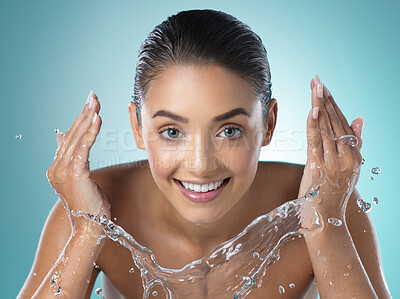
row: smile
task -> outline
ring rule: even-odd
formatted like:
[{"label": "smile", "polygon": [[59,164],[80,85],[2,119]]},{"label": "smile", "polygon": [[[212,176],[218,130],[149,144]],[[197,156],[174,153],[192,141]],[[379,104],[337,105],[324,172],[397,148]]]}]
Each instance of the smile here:
[{"label": "smile", "polygon": [[230,178],[226,178],[226,179],[209,184],[200,185],[198,184],[194,184],[182,181],[175,179],[174,180],[182,194],[187,198],[193,202],[200,203],[208,202],[213,200],[219,196],[230,180]]}]

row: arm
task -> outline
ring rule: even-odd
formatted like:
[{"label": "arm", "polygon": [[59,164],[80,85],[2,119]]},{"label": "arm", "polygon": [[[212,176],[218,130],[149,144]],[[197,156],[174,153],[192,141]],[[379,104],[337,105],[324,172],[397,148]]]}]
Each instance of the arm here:
[{"label": "arm", "polygon": [[[366,272],[377,270],[373,265],[379,265],[380,261],[376,244],[368,247],[373,250],[367,256],[364,251],[360,251],[366,264],[364,265],[353,241],[349,228],[349,223],[359,248],[368,241],[376,242],[376,238],[369,240],[360,238],[359,225],[369,225],[370,229],[373,225],[364,218],[364,222],[355,224],[354,207],[359,195],[355,188],[359,176],[362,159],[360,152],[362,143],[361,134],[363,119],[359,118],[349,126],[346,119],[336,104],[333,98],[327,89],[316,76],[311,83],[313,108],[308,116],[307,125],[308,157],[301,184],[299,196],[304,195],[310,186],[319,186],[319,195],[312,200],[324,224],[323,231],[313,237],[305,238],[321,297],[350,298],[377,298],[378,293],[381,296],[390,296],[384,282],[383,275],[380,270],[378,276]],[[342,143],[338,138],[346,135],[357,136]],[[328,222],[329,217],[339,219],[339,226]],[[351,218],[350,222],[346,221],[346,214]],[[365,211],[357,211],[356,214],[365,214]],[[347,214],[347,206],[350,202],[350,208]],[[369,279],[373,277],[373,282]]]},{"label": "arm", "polygon": [[81,298],[86,294],[88,285],[87,280],[92,277],[93,269],[93,263],[102,248],[96,244],[97,237],[102,231],[101,227],[80,217],[77,218],[70,214],[72,210],[78,210],[90,213],[94,215],[105,215],[110,218],[110,206],[104,192],[94,180],[90,173],[88,160],[90,149],[93,145],[99,132],[102,120],[98,114],[100,107],[97,97],[91,91],[81,113],[75,120],[71,127],[65,134],[61,133],[57,134],[58,147],[53,162],[46,174],[49,182],[59,197],[60,201],[53,210],[44,228],[33,268],[33,278],[31,274],[20,293],[21,297],[33,295],[34,298],[51,298],[62,293],[65,298]]},{"label": "arm", "polygon": [[[70,223],[67,213],[59,199],[50,213],[42,232],[35,258],[33,265],[28,277],[19,293],[17,298],[54,298],[55,296],[50,287],[51,276],[56,272],[61,273],[59,277],[63,296],[69,298],[89,298],[99,270],[93,267],[93,263],[96,259],[102,247],[103,242],[99,245],[95,245],[94,235],[90,235],[89,239],[82,239],[83,232],[87,223],[77,222],[77,230],[73,236]],[[68,289],[75,290],[76,296],[66,294]],[[69,257],[66,263],[62,263],[62,257]],[[73,269],[77,263],[79,257],[79,269]],[[80,282],[86,283],[78,286],[73,280]],[[71,275],[74,270],[76,275]],[[72,246],[74,245],[84,245],[82,246]],[[95,233],[94,229],[91,233]]]}]

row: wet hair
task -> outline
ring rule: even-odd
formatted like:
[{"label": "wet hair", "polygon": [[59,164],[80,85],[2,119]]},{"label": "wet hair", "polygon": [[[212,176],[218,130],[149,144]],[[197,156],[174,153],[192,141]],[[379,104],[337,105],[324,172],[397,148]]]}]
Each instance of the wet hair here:
[{"label": "wet hair", "polygon": [[250,27],[229,14],[219,11],[208,9],[202,10],[191,10],[183,11],[171,16],[155,27],[142,44],[140,48],[136,68],[133,100],[136,105],[136,113],[140,128],[142,124],[141,113],[144,101],[151,81],[164,70],[170,66],[183,65],[215,65],[224,67],[236,73],[253,87],[255,96],[261,101],[262,107],[263,121],[267,122],[269,105],[271,98],[271,74],[266,50],[261,39]]}]

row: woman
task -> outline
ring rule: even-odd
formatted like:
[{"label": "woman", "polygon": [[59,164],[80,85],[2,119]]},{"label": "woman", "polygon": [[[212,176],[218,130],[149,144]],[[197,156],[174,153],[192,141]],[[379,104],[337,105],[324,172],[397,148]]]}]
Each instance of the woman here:
[{"label": "woman", "polygon": [[[356,147],[334,139],[346,135],[354,135],[361,141],[362,118],[356,119],[350,126],[327,89],[316,76],[311,82],[312,106],[307,121],[308,158],[306,165],[258,161],[261,147],[269,144],[274,132],[277,116],[277,100],[271,98],[271,76],[265,49],[260,38],[246,25],[228,14],[211,10],[192,10],[182,12],[170,17],[153,30],[142,45],[138,59],[135,81],[134,100],[128,107],[136,145],[147,152],[148,160],[90,171],[88,163],[89,152],[101,127],[99,98],[91,92],[84,108],[67,133],[57,135],[58,147],[54,161],[47,172],[48,180],[60,198],[52,210],[44,227],[35,260],[30,273],[19,294],[20,298],[52,298],[60,292],[64,298],[89,298],[97,275],[103,270],[103,290],[106,298],[141,298],[143,291],[139,271],[129,271],[134,265],[129,251],[108,239],[103,239],[98,246],[95,241],[103,229],[87,220],[71,215],[70,211],[76,209],[113,219],[140,243],[153,251],[159,264],[168,268],[179,268],[204,256],[219,244],[237,235],[255,218],[271,211],[289,200],[304,196],[309,188],[322,183],[318,179],[321,172],[326,180],[320,187],[319,200],[315,205],[325,225],[324,230],[313,238],[302,238],[289,242],[280,251],[280,260],[269,269],[261,287],[253,291],[247,298],[273,298],[281,295],[278,286],[293,282],[296,287],[287,289],[284,296],[301,299],[312,287],[315,278],[322,298],[390,298],[383,274],[379,251],[371,219],[355,203],[360,196],[355,188],[361,164],[361,142]],[[340,226],[328,225],[328,218],[343,222]]]}]

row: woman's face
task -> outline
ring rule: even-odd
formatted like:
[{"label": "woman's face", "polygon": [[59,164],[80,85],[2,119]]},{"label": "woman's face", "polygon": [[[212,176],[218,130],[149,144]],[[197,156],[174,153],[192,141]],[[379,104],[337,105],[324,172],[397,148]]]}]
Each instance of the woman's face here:
[{"label": "woman's face", "polygon": [[[276,112],[271,101],[270,109],[275,111],[266,125],[263,124],[261,104],[256,98],[250,85],[233,72],[218,66],[198,66],[189,65],[169,67],[151,82],[142,111],[142,129],[138,129],[135,108],[130,108],[131,120],[137,146],[146,150],[154,181],[165,197],[185,220],[198,224],[215,222],[223,216],[248,192],[256,173],[261,146],[268,145],[275,126]],[[216,182],[228,178],[229,180],[218,196],[211,200],[207,198],[192,200],[184,195],[178,181]],[[221,117],[232,110],[241,112]]]}]

